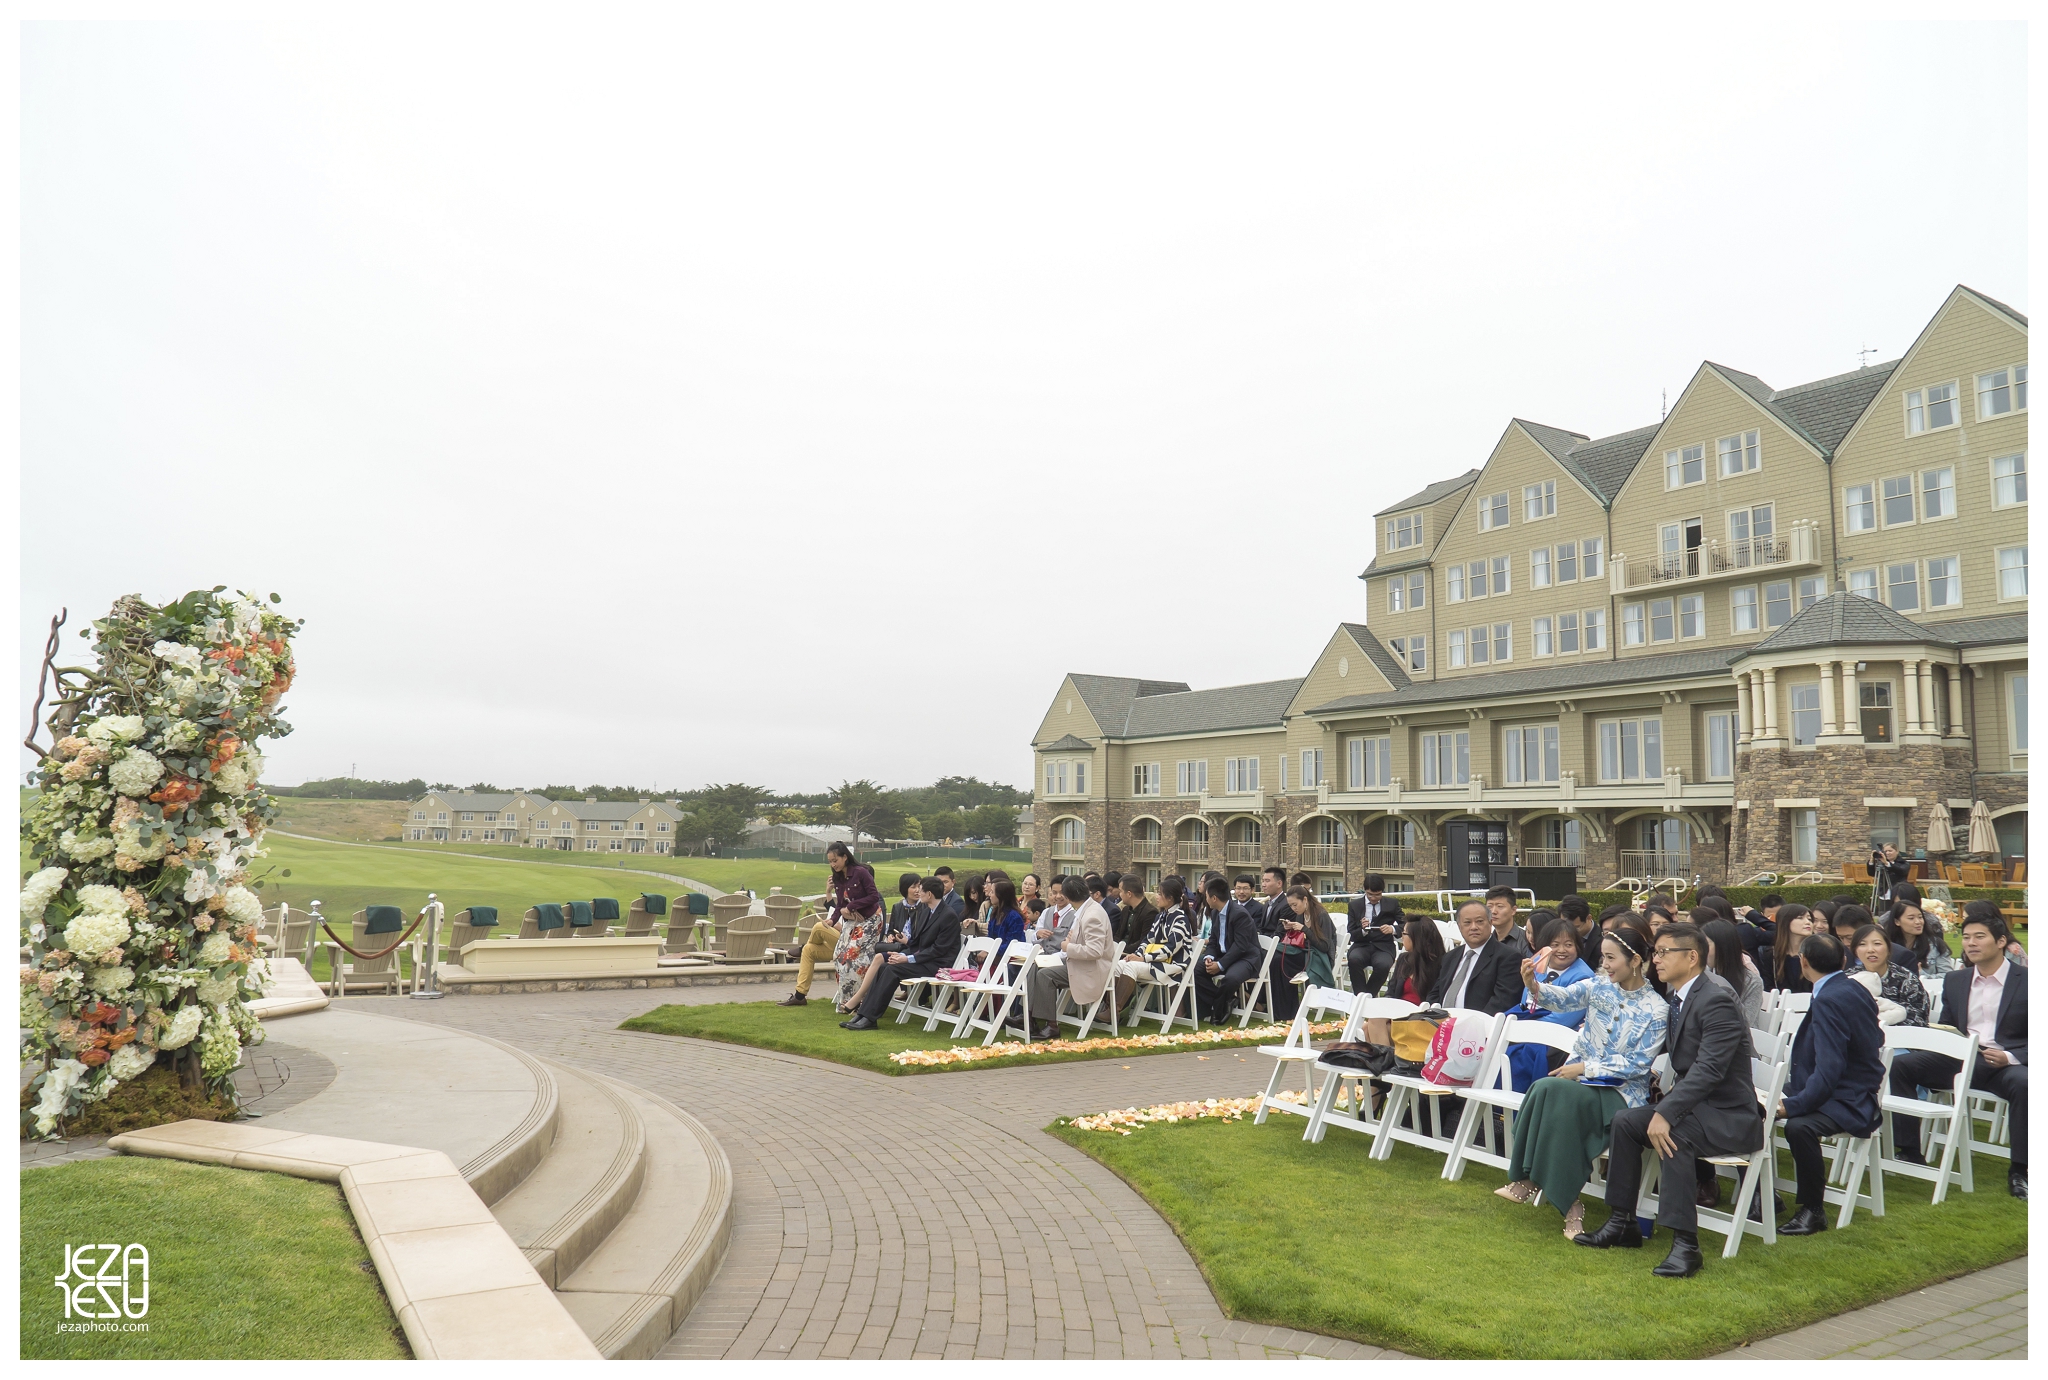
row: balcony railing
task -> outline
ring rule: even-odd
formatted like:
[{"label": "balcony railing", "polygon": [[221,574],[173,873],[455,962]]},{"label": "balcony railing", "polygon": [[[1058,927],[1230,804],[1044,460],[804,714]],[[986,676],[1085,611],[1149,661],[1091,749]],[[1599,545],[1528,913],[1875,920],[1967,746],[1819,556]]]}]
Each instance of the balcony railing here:
[{"label": "balcony railing", "polygon": [[1786,563],[1790,557],[1790,545],[1786,540],[1773,537],[1756,537],[1745,541],[1731,542],[1724,546],[1718,545],[1712,549],[1713,569],[1723,571]]},{"label": "balcony railing", "polygon": [[1383,845],[1368,845],[1366,849],[1366,865],[1368,871],[1383,873],[1390,872],[1412,872],[1414,868],[1414,850],[1410,847]]},{"label": "balcony railing", "polygon": [[1613,593],[1623,593],[1646,587],[1713,578],[1755,568],[1812,565],[1821,560],[1816,524],[1800,519],[1777,534],[1734,541],[1709,540],[1701,546],[1633,560],[1618,552],[1611,564]]},{"label": "balcony railing", "polygon": [[1689,852],[1622,850],[1619,855],[1622,875],[1658,879],[1666,877],[1690,875],[1691,867]]},{"label": "balcony railing", "polygon": [[1316,843],[1300,845],[1300,866],[1304,869],[1342,869],[1345,859],[1345,844]]},{"label": "balcony railing", "polygon": [[1257,843],[1228,842],[1225,846],[1225,865],[1256,864],[1261,861],[1262,845]]},{"label": "balcony railing", "polygon": [[1188,840],[1184,839],[1177,842],[1176,849],[1176,858],[1178,864],[1206,864],[1209,857],[1209,845],[1207,840]]},{"label": "balcony railing", "polygon": [[1563,867],[1584,868],[1582,850],[1574,848],[1526,848],[1522,850],[1523,864],[1534,867]]},{"label": "balcony railing", "polygon": [[1070,859],[1079,860],[1085,858],[1085,840],[1063,838],[1053,841],[1051,856],[1055,859]]},{"label": "balcony railing", "polygon": [[1129,855],[1133,861],[1144,862],[1159,862],[1163,854],[1163,841],[1156,839],[1140,839],[1132,844]]}]

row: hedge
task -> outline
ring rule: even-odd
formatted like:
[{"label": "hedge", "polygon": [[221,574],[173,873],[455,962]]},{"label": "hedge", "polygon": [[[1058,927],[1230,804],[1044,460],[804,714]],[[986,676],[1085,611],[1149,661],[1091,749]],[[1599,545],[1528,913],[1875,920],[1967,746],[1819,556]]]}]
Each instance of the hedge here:
[{"label": "hedge", "polygon": [[[1731,903],[1738,907],[1759,905],[1765,894],[1776,894],[1786,901],[1810,905],[1845,894],[1856,897],[1858,904],[1869,904],[1870,886],[1850,883],[1825,883],[1771,887],[1728,887],[1723,889]],[[1973,888],[1950,886],[1950,894],[1957,909],[1970,900],[1989,899],[2003,907],[2027,906],[2026,889],[2013,887]],[[1632,903],[1633,893],[1620,890],[1587,890],[1578,893],[1597,914],[1608,905]],[[1556,900],[1539,902],[1543,907],[1555,909]]]}]

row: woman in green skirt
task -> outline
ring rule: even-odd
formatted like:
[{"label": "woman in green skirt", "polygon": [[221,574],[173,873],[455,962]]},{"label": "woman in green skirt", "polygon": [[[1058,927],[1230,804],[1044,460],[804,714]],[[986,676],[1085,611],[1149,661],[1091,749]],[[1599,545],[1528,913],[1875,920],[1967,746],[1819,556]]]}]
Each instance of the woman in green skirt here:
[{"label": "woman in green skirt", "polygon": [[1538,982],[1533,959],[1522,964],[1522,977],[1532,1003],[1557,1012],[1584,1010],[1588,1012],[1567,1064],[1531,1085],[1515,1120],[1508,1184],[1495,1192],[1518,1203],[1533,1204],[1539,1193],[1564,1216],[1564,1233],[1568,1240],[1582,1230],[1583,1204],[1580,1198],[1596,1157],[1608,1147],[1610,1122],[1619,1109],[1646,1105],[1651,1064],[1664,1045],[1668,1005],[1646,981],[1650,946],[1638,928],[1618,926],[1602,935],[1600,975],[1565,987]]}]

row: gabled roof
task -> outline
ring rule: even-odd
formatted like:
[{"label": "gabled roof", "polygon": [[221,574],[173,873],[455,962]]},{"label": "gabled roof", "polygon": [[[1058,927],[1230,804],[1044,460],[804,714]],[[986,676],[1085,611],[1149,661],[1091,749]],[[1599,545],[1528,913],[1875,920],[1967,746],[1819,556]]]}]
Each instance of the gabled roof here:
[{"label": "gabled roof", "polygon": [[1599,496],[1603,496],[1589,474],[1573,455],[1574,450],[1589,440],[1584,435],[1516,417],[1514,424],[1518,425],[1579,482]]},{"label": "gabled roof", "polygon": [[1773,393],[1772,405],[1775,410],[1793,418],[1826,454],[1831,454],[1885,384],[1899,363],[1897,359]]},{"label": "gabled roof", "polygon": [[1092,745],[1074,734],[1068,734],[1054,742],[1044,746],[1041,751],[1054,752],[1093,751]]},{"label": "gabled roof", "polygon": [[1775,390],[1757,376],[1706,360],[1701,367],[1716,374],[1745,394],[1788,429],[1825,455],[1827,451],[1791,415],[1773,404]]},{"label": "gabled roof", "polygon": [[497,811],[508,805],[516,796],[511,793],[479,793],[448,791],[437,791],[427,793],[447,802],[451,809],[466,811]]},{"label": "gabled roof", "polygon": [[1264,727],[1280,728],[1284,713],[1305,678],[1296,677],[1282,680],[1148,696],[1133,700],[1119,737],[1148,737]]},{"label": "gabled roof", "polygon": [[1654,425],[1584,442],[1572,449],[1571,458],[1586,475],[1588,483],[1604,502],[1610,504],[1641,458],[1660,426]]},{"label": "gabled roof", "polygon": [[590,801],[577,800],[549,802],[559,805],[575,819],[589,821],[626,820],[646,809],[653,808],[673,819],[680,819],[680,813],[661,801]]},{"label": "gabled roof", "polygon": [[1966,285],[1958,285],[1960,290],[2007,316],[2018,324],[2024,327],[2029,325],[2027,316],[2006,304]]},{"label": "gabled roof", "polygon": [[1473,468],[1456,477],[1437,482],[1403,500],[1378,511],[1374,516],[1381,516],[1433,503],[1476,482],[1481,470],[1477,468]]},{"label": "gabled roof", "polygon": [[1099,727],[1106,733],[1114,733],[1124,720],[1129,706],[1136,699],[1153,695],[1187,691],[1191,688],[1184,682],[1180,682],[1069,673],[1068,677]]},{"label": "gabled roof", "polygon": [[1402,690],[1341,698],[1308,710],[1312,716],[1365,712],[1384,712],[1411,707],[1500,697],[1556,694],[1567,697],[1582,689],[1686,678],[1725,677],[1731,663],[1749,649],[1738,647],[1724,647],[1615,660],[1526,668],[1412,684]]},{"label": "gabled roof", "polygon": [[1749,651],[1758,654],[1832,646],[1881,645],[1989,645],[2027,641],[2025,614],[1993,615],[1934,624],[1921,624],[1877,601],[1861,595],[1838,592],[1816,602]]},{"label": "gabled roof", "polygon": [[1377,638],[1366,624],[1343,623],[1343,627],[1388,682],[1397,690],[1406,687],[1411,683],[1407,671],[1392,655],[1391,651]]}]

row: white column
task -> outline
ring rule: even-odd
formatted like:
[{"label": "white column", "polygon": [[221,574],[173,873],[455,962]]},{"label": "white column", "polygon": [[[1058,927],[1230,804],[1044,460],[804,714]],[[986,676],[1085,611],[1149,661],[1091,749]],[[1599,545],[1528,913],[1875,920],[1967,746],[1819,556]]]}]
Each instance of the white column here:
[{"label": "white column", "polygon": [[1950,723],[1949,736],[1958,738],[1965,737],[1962,704],[1962,667],[1950,663],[1945,668]]},{"label": "white column", "polygon": [[1914,661],[1901,661],[1902,674],[1904,733],[1916,733],[1921,732],[1918,663]]},{"label": "white column", "polygon": [[1779,737],[1777,718],[1777,702],[1775,668],[1766,667],[1763,672],[1763,719],[1767,738],[1775,739]]},{"label": "white column", "polygon": [[1938,732],[1939,713],[1934,678],[1934,663],[1930,660],[1923,660],[1918,663],[1918,673],[1921,689],[1922,730],[1930,735]]},{"label": "white column", "polygon": [[1860,717],[1860,701],[1858,689],[1856,661],[1845,660],[1840,663],[1842,687],[1842,717],[1841,732],[1846,736],[1861,738]]},{"label": "white column", "polygon": [[1737,677],[1739,727],[1738,746],[1750,744],[1755,735],[1755,708],[1754,673],[1745,673]]},{"label": "white column", "polygon": [[1821,682],[1820,699],[1823,717],[1820,735],[1833,738],[1840,731],[1837,710],[1835,675],[1835,662],[1830,661],[1819,663]]}]

